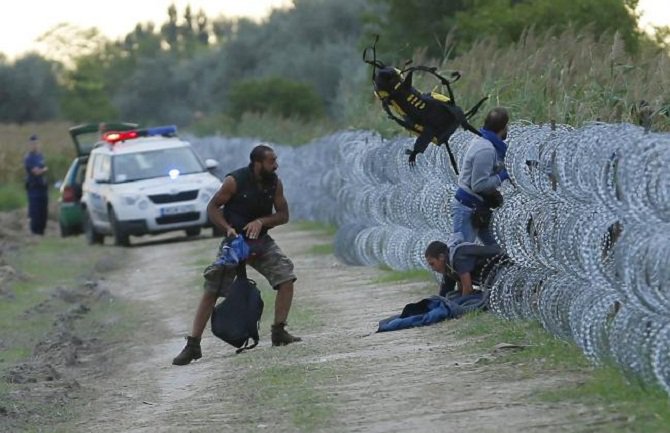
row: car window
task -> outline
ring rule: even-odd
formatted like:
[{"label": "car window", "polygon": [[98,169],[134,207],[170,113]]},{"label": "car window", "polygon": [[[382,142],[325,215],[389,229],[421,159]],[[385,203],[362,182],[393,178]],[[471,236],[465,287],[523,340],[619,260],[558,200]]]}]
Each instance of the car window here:
[{"label": "car window", "polygon": [[91,179],[95,179],[108,181],[111,177],[111,163],[109,155],[94,155],[91,164],[90,162],[91,169],[88,174],[87,178]]},{"label": "car window", "polygon": [[108,155],[104,155],[100,158],[101,160],[100,165],[98,170],[95,176],[98,179],[106,180],[110,180],[111,176],[111,157]]},{"label": "car window", "polygon": [[204,167],[194,152],[190,147],[181,147],[125,154],[114,155],[113,162],[114,183],[128,182],[145,179],[170,176],[175,177],[181,175],[197,173],[205,171]]},{"label": "car window", "polygon": [[101,159],[100,155],[93,155],[91,160],[90,160],[88,164],[90,168],[87,173],[87,179],[93,179],[94,173],[98,172],[98,168],[101,161]]},{"label": "car window", "polygon": [[77,165],[77,169],[75,177],[75,183],[78,185],[82,185],[85,178],[87,170],[86,171],[87,165],[85,161],[80,161]]}]

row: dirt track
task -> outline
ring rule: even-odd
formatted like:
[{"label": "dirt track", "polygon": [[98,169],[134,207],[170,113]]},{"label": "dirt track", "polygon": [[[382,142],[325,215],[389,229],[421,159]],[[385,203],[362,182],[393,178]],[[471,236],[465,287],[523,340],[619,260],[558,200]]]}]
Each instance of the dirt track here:
[{"label": "dirt track", "polygon": [[[203,340],[204,358],[186,367],[171,366],[171,360],[182,348],[200,292],[202,266],[212,255],[218,241],[212,239],[138,246],[127,249],[127,267],[109,275],[101,284],[113,294],[146,306],[146,315],[135,339],[109,355],[116,367],[109,373],[81,379],[81,385],[94,390],[95,397],[87,403],[75,429],[82,432],[135,432],[308,431],[377,432],[400,431],[442,432],[548,432],[589,430],[599,423],[598,417],[586,416],[586,409],[578,405],[534,402],[531,393],[577,379],[548,372],[542,377],[523,377],[512,364],[476,363],[477,358],[463,348],[467,341],[459,341],[447,322],[430,327],[373,335],[378,320],[399,311],[406,303],[430,294],[423,283],[378,285],[373,283],[380,270],[340,265],[332,255],[308,255],[309,246],[325,243],[325,237],[311,232],[299,231],[289,226],[272,233],[280,246],[294,259],[298,280],[289,330],[303,337],[305,342],[282,348],[270,348],[269,327],[273,309],[270,292],[264,291],[266,304],[259,348],[237,356],[232,349],[206,331]],[[255,273],[250,276],[264,285],[268,284]]]}]

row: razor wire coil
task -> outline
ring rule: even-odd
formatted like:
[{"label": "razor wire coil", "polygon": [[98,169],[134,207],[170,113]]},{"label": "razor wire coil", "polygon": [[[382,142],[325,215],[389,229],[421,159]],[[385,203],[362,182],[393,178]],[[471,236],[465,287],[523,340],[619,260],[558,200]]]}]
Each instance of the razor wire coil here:
[{"label": "razor wire coil", "polygon": [[[535,319],[558,338],[572,339],[595,364],[613,359],[623,370],[647,382],[659,383],[670,394],[670,174],[670,133],[648,133],[635,125],[592,123],[580,128],[519,123],[511,125],[505,164],[511,178],[501,189],[506,202],[493,213],[492,232],[511,260],[498,268],[488,282],[492,312],[507,319]],[[334,242],[336,255],[347,264],[371,266],[385,265],[398,270],[427,268],[423,254],[430,241],[448,239],[452,230],[453,198],[458,182],[445,149],[431,145],[411,169],[404,151],[412,146],[413,138],[384,139],[369,131],[346,131],[324,137],[302,147],[276,146],[280,167],[279,171],[293,218],[327,222],[339,226]],[[190,140],[202,156],[220,160],[220,176],[245,162],[257,140],[210,137]],[[460,166],[473,135],[459,130],[449,142]]]}]

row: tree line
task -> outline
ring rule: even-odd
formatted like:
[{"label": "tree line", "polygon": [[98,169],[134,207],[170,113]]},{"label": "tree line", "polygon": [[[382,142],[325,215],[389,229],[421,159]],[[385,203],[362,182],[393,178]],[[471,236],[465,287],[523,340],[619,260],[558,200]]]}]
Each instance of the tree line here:
[{"label": "tree line", "polygon": [[274,11],[263,21],[211,17],[188,6],[182,11],[171,5],[162,24],[138,23],[132,32],[118,40],[108,40],[93,29],[80,29],[61,24],[43,36],[43,42],[51,48],[49,58],[31,52],[12,62],[0,55],[0,122],[22,122],[62,119],[75,122],[125,120],[143,123],[172,123],[187,126],[203,118],[224,115],[235,121],[246,112],[268,113],[282,117],[296,117],[312,120],[322,118],[337,120],[341,116],[345,89],[369,80],[368,70],[361,60],[362,49],[372,41],[374,33],[381,35],[378,49],[386,61],[399,63],[417,54],[424,59],[443,59],[467,53],[479,40],[494,38],[501,47],[518,42],[529,27],[536,32],[561,34],[568,29],[589,32],[597,36],[617,33],[631,55],[650,46],[659,48],[668,29],[658,31],[659,40],[653,41],[637,28],[636,0],[417,0],[295,0],[292,8]]}]

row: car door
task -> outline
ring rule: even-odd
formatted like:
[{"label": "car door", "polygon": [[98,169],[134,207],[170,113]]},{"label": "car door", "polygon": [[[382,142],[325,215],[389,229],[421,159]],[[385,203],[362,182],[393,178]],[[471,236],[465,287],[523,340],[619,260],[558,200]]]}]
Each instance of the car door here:
[{"label": "car door", "polygon": [[94,226],[108,228],[109,226],[109,219],[107,213],[107,198],[109,194],[111,175],[111,159],[109,155],[101,154],[95,154],[89,164],[90,170],[88,170],[86,183],[85,181],[84,193],[86,196],[86,202],[91,220]]}]

